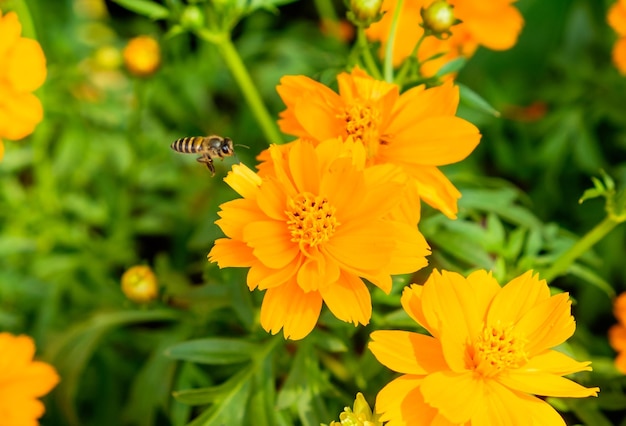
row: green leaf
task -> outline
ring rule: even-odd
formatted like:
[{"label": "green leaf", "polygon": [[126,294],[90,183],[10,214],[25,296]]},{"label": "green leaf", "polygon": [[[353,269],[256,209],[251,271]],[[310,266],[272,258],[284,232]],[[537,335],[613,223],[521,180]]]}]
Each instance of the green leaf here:
[{"label": "green leaf", "polygon": [[155,2],[147,0],[112,0],[116,3],[127,9],[139,14],[155,20],[168,18],[170,15],[170,11],[165,7]]},{"label": "green leaf", "polygon": [[467,63],[467,59],[461,56],[451,60],[443,65],[436,73],[436,77],[442,77],[446,75],[446,74],[455,73],[459,72],[465,65]]},{"label": "green leaf", "polygon": [[585,281],[594,286],[606,294],[608,298],[612,299],[616,296],[614,288],[605,280],[600,276],[595,271],[580,264],[574,263],[568,268],[568,272],[577,277]]},{"label": "green leaf", "polygon": [[460,93],[460,101],[464,104],[471,108],[496,117],[500,117],[501,114],[483,98],[478,94],[468,87],[462,84],[457,83]]},{"label": "green leaf", "polygon": [[205,364],[222,365],[233,364],[248,361],[259,349],[258,345],[238,339],[226,338],[204,338],[185,342],[171,347],[166,350],[166,355],[172,358],[182,360]]}]

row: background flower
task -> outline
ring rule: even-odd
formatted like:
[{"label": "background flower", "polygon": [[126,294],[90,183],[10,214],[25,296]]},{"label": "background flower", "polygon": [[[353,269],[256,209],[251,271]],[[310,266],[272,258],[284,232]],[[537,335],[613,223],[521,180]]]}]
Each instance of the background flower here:
[{"label": "background flower", "polygon": [[613,325],[609,330],[608,334],[609,342],[613,349],[618,353],[615,362],[616,368],[623,373],[626,374],[626,292],[621,294],[615,299],[613,312],[618,321],[618,324]]},{"label": "background flower", "polygon": [[46,394],[58,383],[59,378],[55,370],[49,364],[32,360],[35,353],[35,346],[32,338],[23,335],[15,336],[8,333],[0,333],[0,412],[2,416],[1,423],[6,425],[25,426],[39,425],[37,419],[45,413],[45,407],[37,398]]},{"label": "background flower", "polygon": [[[512,4],[516,0],[496,0],[487,2],[479,0],[447,0],[454,7],[453,11],[456,18],[463,22],[450,28],[452,35],[444,41],[433,37],[428,37],[421,46],[418,55],[420,62],[437,54],[445,54],[440,58],[428,62],[422,69],[425,76],[432,76],[444,64],[450,60],[460,56],[471,57],[480,45],[495,50],[505,50],[511,48],[516,42],[523,25],[523,18],[519,12]],[[422,21],[420,10],[429,6],[434,0],[406,0],[399,18],[393,60],[394,65],[398,65],[410,55],[423,33],[423,28],[418,24]],[[397,4],[397,0],[384,0],[382,9],[387,12],[381,20],[368,28],[367,34],[370,39],[381,41],[384,49],[391,25],[393,14]]]},{"label": "background flower", "polygon": [[573,334],[575,327],[567,292],[552,296],[546,282],[529,272],[514,279],[502,288],[487,271],[477,271],[465,278],[455,273],[435,270],[423,286],[413,285],[404,289],[401,304],[409,316],[429,331],[431,336],[402,331],[375,331],[369,347],[380,362],[393,370],[405,374],[384,387],[378,395],[376,407],[390,426],[402,424],[430,424],[425,419],[442,421],[446,424],[519,424],[520,413],[524,413],[524,422],[550,425],[565,424],[556,411],[545,402],[531,395],[567,397],[595,396],[599,388],[585,388],[560,376],[590,369],[588,361],[580,363],[551,348],[562,343]]},{"label": "background flower", "polygon": [[619,39],[615,43],[612,52],[613,61],[619,72],[626,75],[626,0],[619,0],[612,5],[608,12],[607,19],[609,24],[618,35]]},{"label": "background flower", "polygon": [[[261,325],[275,335],[282,327],[286,338],[299,339],[305,337],[313,328],[318,318],[323,300],[337,318],[356,324],[368,324],[371,314],[370,294],[361,278],[365,278],[387,292],[391,289],[391,274],[414,272],[427,264],[425,256],[429,254],[428,244],[413,225],[384,218],[400,202],[406,183],[395,182],[393,168],[383,166],[367,169],[352,164],[356,157],[364,160],[363,154],[352,157],[336,157],[344,145],[342,141],[335,139],[320,144],[314,148],[310,142],[296,141],[285,157],[279,147],[270,147],[275,175],[262,179],[244,166],[235,166],[225,181],[244,197],[223,204],[217,223],[229,238],[217,240],[208,258],[222,267],[250,267],[247,280],[249,288],[266,290],[261,312]],[[370,175],[382,169],[388,170],[389,179],[371,179]],[[363,151],[363,146],[355,143],[355,150]]]},{"label": "background flower", "polygon": [[280,114],[279,126],[285,133],[319,142],[329,138],[351,139],[364,145],[367,165],[393,164],[401,167],[417,186],[417,191],[423,200],[449,217],[456,218],[457,201],[461,194],[437,167],[460,161],[469,155],[479,143],[480,133],[474,125],[465,120],[455,116],[459,100],[458,88],[449,83],[429,89],[419,86],[400,94],[399,86],[374,79],[358,68],[349,73],[338,74],[339,93],[305,76],[284,76],[277,90],[288,108]]},{"label": "background flower", "polygon": [[45,80],[46,74],[45,58],[42,49],[37,41],[21,37],[21,25],[17,16],[13,11],[3,15],[0,10],[0,65],[0,119],[0,160],[3,154],[2,138],[15,140],[20,139],[32,133],[35,127],[43,119],[43,112],[40,100],[31,93],[42,85]]}]

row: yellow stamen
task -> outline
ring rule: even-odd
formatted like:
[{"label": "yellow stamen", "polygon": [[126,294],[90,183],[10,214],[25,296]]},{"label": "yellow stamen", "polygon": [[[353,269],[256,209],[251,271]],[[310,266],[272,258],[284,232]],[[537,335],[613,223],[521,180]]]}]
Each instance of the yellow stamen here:
[{"label": "yellow stamen", "polygon": [[473,346],[473,354],[470,354],[476,371],[487,377],[492,377],[504,370],[518,368],[528,361],[527,354],[525,348],[527,341],[517,333],[512,325],[502,325],[499,321],[494,324],[485,326],[482,332]]},{"label": "yellow stamen", "polygon": [[292,237],[291,241],[299,244],[302,249],[310,247],[314,247],[329,240],[334,233],[339,224],[335,216],[336,209],[323,197],[314,195],[309,193],[301,193],[289,200],[286,213],[288,217],[287,225]]},{"label": "yellow stamen", "polygon": [[346,130],[347,136],[352,136],[354,140],[362,142],[366,149],[368,159],[377,156],[379,145],[388,143],[388,137],[380,134],[380,130],[382,117],[379,109],[372,106],[367,103],[358,102],[345,109],[343,113],[338,117],[346,121]]}]

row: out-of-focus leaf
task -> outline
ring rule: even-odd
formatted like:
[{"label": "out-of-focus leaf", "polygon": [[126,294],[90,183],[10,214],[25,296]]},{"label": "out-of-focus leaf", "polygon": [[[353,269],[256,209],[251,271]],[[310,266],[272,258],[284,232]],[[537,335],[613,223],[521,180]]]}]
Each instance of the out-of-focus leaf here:
[{"label": "out-of-focus leaf", "polygon": [[130,10],[139,14],[155,20],[168,18],[170,14],[169,9],[155,2],[148,0],[112,0],[116,3]]},{"label": "out-of-focus leaf", "polygon": [[451,73],[456,73],[460,71],[464,67],[467,62],[467,58],[460,56],[446,63],[440,67],[435,76],[439,78]]},{"label": "out-of-focus leaf", "polygon": [[259,349],[258,345],[238,339],[226,338],[208,338],[189,341],[172,346],[166,350],[166,355],[174,359],[177,359],[206,364],[224,365],[244,362],[250,359]]},{"label": "out-of-focus leaf", "polygon": [[501,114],[482,97],[474,91],[468,87],[462,84],[458,83],[457,84],[459,88],[460,96],[460,102],[461,102],[471,108],[496,117],[499,117]]},{"label": "out-of-focus leaf", "polygon": [[577,277],[594,286],[603,292],[611,299],[615,297],[615,291],[611,284],[609,283],[596,273],[594,270],[577,263],[573,263],[568,269],[568,272]]}]

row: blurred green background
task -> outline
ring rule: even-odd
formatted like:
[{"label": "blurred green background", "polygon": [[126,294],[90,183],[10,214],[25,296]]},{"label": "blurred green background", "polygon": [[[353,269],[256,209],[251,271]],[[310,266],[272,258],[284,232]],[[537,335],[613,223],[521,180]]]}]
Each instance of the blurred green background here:
[{"label": "blurred green background", "polygon": [[[221,180],[233,163],[240,161],[252,167],[259,152],[269,146],[216,48],[187,31],[194,23],[186,13],[190,5],[180,0],[154,2],[172,11],[167,19],[153,20],[110,0],[0,1],[0,8],[21,6],[24,35],[39,39],[48,60],[48,79],[39,93],[46,116],[33,135],[20,142],[5,141],[6,155],[0,167],[0,329],[35,337],[40,356],[58,369],[63,381],[46,399],[45,425],[184,425],[196,418],[194,424],[316,425],[333,420],[360,390],[370,402],[390,375],[364,348],[372,329],[412,326],[399,308],[397,296],[404,282],[422,279],[428,271],[420,271],[416,277],[399,277],[391,297],[374,291],[375,313],[370,326],[357,329],[322,314],[321,327],[304,342],[284,344],[280,335],[271,339],[258,325],[259,292],[248,293],[244,270],[219,270],[205,258],[220,231],[214,223],[221,203],[236,196]],[[433,247],[431,266],[464,272],[474,268],[493,269],[501,283],[530,268],[541,270],[605,217],[603,200],[577,201],[603,169],[623,188],[626,177],[626,79],[611,65],[611,48],[616,36],[605,20],[610,1],[584,0],[521,0],[516,3],[526,22],[516,47],[503,53],[480,49],[458,76],[458,81],[479,94],[502,114],[497,118],[464,102],[458,112],[481,128],[483,141],[468,160],[444,169],[463,193],[459,220],[453,222],[426,208],[420,227]],[[575,377],[583,384],[603,387],[599,399],[581,401],[553,400],[571,424],[603,425],[624,424],[626,380],[611,367],[614,354],[607,342],[606,331],[613,322],[611,296],[626,289],[626,236],[621,225],[575,264],[567,275],[552,282],[555,288],[572,293],[578,332],[564,350],[594,362],[594,372]],[[319,11],[331,3],[319,2],[249,2],[251,12],[233,28],[234,43],[274,118],[284,108],[275,90],[281,76],[301,73],[333,86],[335,74],[345,68],[352,43],[321,32]],[[237,147],[237,157],[216,162],[217,174],[214,178],[190,156],[172,152],[170,143],[181,136],[220,134],[250,148]],[[161,43],[162,65],[151,77],[135,77],[122,67],[121,52],[130,38],[150,34]],[[120,277],[127,268],[140,263],[153,267],[161,287],[160,299],[143,307],[130,302],[120,290]],[[173,390],[212,389],[204,392],[172,394]],[[331,6],[343,17],[344,4],[337,2]]]}]

